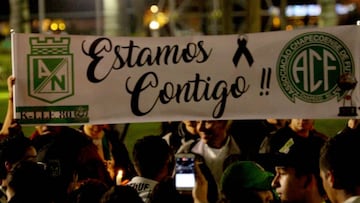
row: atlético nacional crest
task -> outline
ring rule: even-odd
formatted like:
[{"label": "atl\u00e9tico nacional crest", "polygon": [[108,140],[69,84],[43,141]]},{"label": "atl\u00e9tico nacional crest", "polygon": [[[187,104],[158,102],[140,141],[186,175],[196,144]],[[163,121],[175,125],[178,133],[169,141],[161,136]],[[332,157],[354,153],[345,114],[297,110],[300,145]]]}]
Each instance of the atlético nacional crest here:
[{"label": "atl\u00e9tico nacional crest", "polygon": [[44,39],[40,39],[37,37],[31,37],[29,41],[31,48],[31,52],[28,56],[28,92],[29,96],[49,103],[54,103],[58,101],[71,96],[74,94],[73,69],[73,54],[69,52],[70,38],[68,37],[62,37],[58,39],[51,37],[47,37]]},{"label": "atl\u00e9tico nacional crest", "polygon": [[277,78],[279,85],[284,93],[291,101],[295,103],[295,97],[305,102],[312,103],[319,103],[328,101],[335,97],[339,101],[346,95],[346,91],[341,90],[338,86],[338,82],[341,75],[346,74],[354,75],[354,62],[351,53],[344,43],[335,36],[324,32],[311,32],[302,34],[295,37],[284,46],[277,61]]}]

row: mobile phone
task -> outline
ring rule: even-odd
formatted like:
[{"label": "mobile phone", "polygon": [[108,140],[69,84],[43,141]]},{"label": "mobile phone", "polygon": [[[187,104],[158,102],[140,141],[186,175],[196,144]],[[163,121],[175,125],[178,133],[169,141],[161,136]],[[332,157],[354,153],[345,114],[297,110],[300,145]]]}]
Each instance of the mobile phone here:
[{"label": "mobile phone", "polygon": [[195,161],[195,155],[190,153],[184,153],[180,154],[176,154],[175,157],[176,161],[175,172],[175,185],[177,190],[192,190],[195,185],[195,171],[194,167]]}]

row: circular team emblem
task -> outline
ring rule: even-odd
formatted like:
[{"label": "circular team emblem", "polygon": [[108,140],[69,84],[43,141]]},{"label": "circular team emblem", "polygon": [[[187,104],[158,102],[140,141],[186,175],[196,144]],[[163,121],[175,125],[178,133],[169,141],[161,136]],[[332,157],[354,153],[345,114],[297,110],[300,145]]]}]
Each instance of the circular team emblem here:
[{"label": "circular team emblem", "polygon": [[286,44],[284,48],[283,48],[277,61],[277,80],[282,90],[289,99],[295,103],[295,99],[296,97],[305,102],[312,103],[320,103],[330,100],[335,97],[339,100],[347,93],[338,88],[338,81],[340,76],[345,73],[354,74],[354,62],[350,51],[340,39],[328,33],[320,32],[309,32],[297,36]]}]

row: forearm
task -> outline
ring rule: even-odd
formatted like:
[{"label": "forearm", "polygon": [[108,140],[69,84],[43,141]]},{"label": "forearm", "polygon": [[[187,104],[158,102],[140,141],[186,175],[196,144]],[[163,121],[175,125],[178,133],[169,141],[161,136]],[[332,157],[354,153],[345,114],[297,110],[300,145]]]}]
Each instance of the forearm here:
[{"label": "forearm", "polygon": [[9,95],[8,100],[7,112],[4,120],[3,125],[0,131],[0,139],[4,137],[9,135],[9,127],[11,127],[14,116],[14,106],[13,99],[14,101],[13,94],[13,87],[15,80],[16,79],[12,76],[9,76],[7,80],[8,91]]},{"label": "forearm", "polygon": [[194,203],[208,203],[208,201],[207,200],[203,201],[195,199],[194,198]]},{"label": "forearm", "polygon": [[9,135],[9,127],[11,126],[13,119],[14,112],[13,107],[13,99],[11,98],[8,99],[8,104],[7,111],[3,124],[3,125],[0,132],[0,139]]}]

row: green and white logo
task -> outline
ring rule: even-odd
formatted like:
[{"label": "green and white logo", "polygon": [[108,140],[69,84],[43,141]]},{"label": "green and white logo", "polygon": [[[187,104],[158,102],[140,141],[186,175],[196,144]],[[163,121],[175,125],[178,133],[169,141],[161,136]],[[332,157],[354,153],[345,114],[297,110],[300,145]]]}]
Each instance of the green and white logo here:
[{"label": "green and white logo", "polygon": [[37,37],[31,37],[29,40],[31,48],[31,52],[28,56],[28,93],[31,97],[50,103],[54,103],[58,101],[71,96],[74,94],[73,69],[73,54],[69,53],[70,37],[62,37],[58,39],[51,37],[47,37],[41,40]]},{"label": "green and white logo", "polygon": [[338,88],[338,81],[341,74],[348,73],[354,74],[354,62],[350,51],[342,41],[333,35],[322,32],[311,32],[299,35],[287,43],[281,52],[277,62],[277,80],[282,90],[289,99],[294,103],[296,98],[309,103],[319,103],[328,101],[335,97],[340,101],[346,92]]}]

